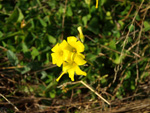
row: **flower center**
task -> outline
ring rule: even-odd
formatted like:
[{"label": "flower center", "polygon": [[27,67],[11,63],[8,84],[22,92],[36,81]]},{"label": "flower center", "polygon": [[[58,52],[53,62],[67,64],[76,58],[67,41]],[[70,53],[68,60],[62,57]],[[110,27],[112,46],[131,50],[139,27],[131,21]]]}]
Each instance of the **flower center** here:
[{"label": "flower center", "polygon": [[61,57],[63,55],[63,51],[60,51],[59,54]]},{"label": "flower center", "polygon": [[77,52],[75,48],[74,49],[73,47],[72,52],[76,53]]},{"label": "flower center", "polygon": [[75,63],[71,64],[74,66],[77,64]]}]

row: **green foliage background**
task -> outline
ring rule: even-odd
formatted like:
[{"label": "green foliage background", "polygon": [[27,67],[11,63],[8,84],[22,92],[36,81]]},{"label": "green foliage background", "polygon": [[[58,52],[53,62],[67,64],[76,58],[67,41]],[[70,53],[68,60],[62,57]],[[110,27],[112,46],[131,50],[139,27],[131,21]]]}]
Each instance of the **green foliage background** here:
[{"label": "green foliage background", "polygon": [[[139,7],[143,0],[125,0],[121,1],[117,0],[100,0],[98,9],[95,8],[95,0],[26,0],[0,0],[0,63],[1,71],[7,77],[19,82],[14,84],[14,89],[7,95],[15,95],[19,92],[24,93],[24,92],[28,95],[33,95],[37,97],[46,97],[62,99],[70,98],[71,90],[74,90],[74,99],[80,94],[90,93],[90,89],[82,90],[78,87],[84,85],[80,84],[74,84],[66,86],[62,89],[57,87],[58,86],[70,81],[67,74],[62,77],[59,83],[55,81],[61,72],[61,68],[52,65],[51,60],[51,48],[58,42],[60,42],[68,36],[78,36],[77,26],[82,26],[85,37],[85,43],[84,41],[86,60],[89,62],[81,69],[87,72],[87,77],[79,76],[75,76],[75,81],[82,80],[87,83],[106,98],[111,101],[117,98],[121,99],[122,98],[141,91],[138,88],[138,84],[147,82],[147,78],[150,74],[149,66],[150,56],[150,16],[148,13],[150,4],[149,0],[145,0],[140,9]],[[85,99],[94,99],[98,97],[93,93]],[[9,67],[14,67],[15,73],[9,73]],[[50,102],[44,102],[44,104],[50,104]]]}]

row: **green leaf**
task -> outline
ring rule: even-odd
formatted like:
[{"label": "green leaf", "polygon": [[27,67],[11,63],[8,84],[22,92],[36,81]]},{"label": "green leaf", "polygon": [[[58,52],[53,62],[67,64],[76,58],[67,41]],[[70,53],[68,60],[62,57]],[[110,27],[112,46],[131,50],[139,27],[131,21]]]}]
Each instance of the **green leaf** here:
[{"label": "green leaf", "polygon": [[21,74],[24,74],[30,71],[32,69],[28,66],[29,65],[25,66],[21,72]]},{"label": "green leaf", "polygon": [[0,10],[2,8],[2,4],[0,4]]},{"label": "green leaf", "polygon": [[46,53],[46,59],[45,63],[47,64],[51,61],[49,60],[50,58],[50,53]]},{"label": "green leaf", "polygon": [[42,26],[45,27],[47,26],[47,24],[43,19],[39,18],[39,20]]},{"label": "green leaf", "polygon": [[126,76],[125,80],[129,79],[131,76],[131,71],[127,71],[125,74]]},{"label": "green leaf", "polygon": [[89,5],[90,5],[91,0],[85,0],[85,3]]},{"label": "green leaf", "polygon": [[17,22],[21,22],[23,20],[24,16],[21,10],[18,8],[19,15],[18,18]]},{"label": "green leaf", "polygon": [[48,52],[52,49],[48,46],[46,47],[42,50],[41,49],[42,54],[44,52]]},{"label": "green leaf", "polygon": [[131,87],[130,85],[131,90],[135,90],[136,86],[135,88],[135,82],[133,81],[129,82],[131,83]]},{"label": "green leaf", "polygon": [[112,49],[116,49],[116,41],[114,39],[109,42],[109,47]]},{"label": "green leaf", "polygon": [[95,18],[91,18],[93,19],[89,22],[88,29],[92,32],[96,34],[99,34],[99,30],[100,31],[98,26],[99,24],[98,25],[99,21],[98,18],[94,17]]},{"label": "green leaf", "polygon": [[8,38],[11,37],[18,35],[22,35],[24,33],[22,31],[18,31],[16,32],[8,32],[5,37],[0,38],[0,41]]},{"label": "green leaf", "polygon": [[91,16],[89,13],[88,15],[84,16],[83,16],[82,20],[84,24],[84,26],[86,26],[88,21],[90,20]]},{"label": "green leaf", "polygon": [[3,47],[6,47],[7,45],[3,40],[2,43]]},{"label": "green leaf", "polygon": [[8,24],[10,22],[21,22],[24,17],[24,15],[23,15],[21,10],[19,8],[15,8],[13,12],[9,17],[7,20]]},{"label": "green leaf", "polygon": [[115,53],[115,57],[113,61],[115,64],[120,64],[125,57],[125,55],[122,55],[121,57],[117,54],[119,53]]},{"label": "green leaf", "polygon": [[99,2],[101,6],[105,5],[103,4],[108,0],[102,0]]},{"label": "green leaf", "polygon": [[15,52],[14,54],[11,50],[8,50],[7,53],[7,57],[11,64],[13,65],[17,65],[19,62],[19,61],[16,55],[15,56]]},{"label": "green leaf", "polygon": [[123,21],[119,20],[118,22],[120,25],[120,29],[123,29],[125,24]]},{"label": "green leaf", "polygon": [[55,98],[56,94],[56,92],[54,88],[53,90],[49,92],[49,96],[52,98]]},{"label": "green leaf", "polygon": [[25,42],[23,42],[22,45],[22,49],[23,53],[24,53],[28,52],[28,48]]},{"label": "green leaf", "polygon": [[117,29],[116,31],[113,31],[113,36],[119,38],[120,38],[120,33]]},{"label": "green leaf", "polygon": [[55,9],[57,4],[58,3],[54,0],[49,0],[51,1],[46,3],[53,9]]},{"label": "green leaf", "polygon": [[33,19],[29,19],[31,20],[27,21],[26,26],[22,29],[29,31],[35,28],[35,25]]},{"label": "green leaf", "polygon": [[135,26],[132,24],[131,24],[128,29],[130,30],[131,33],[134,29],[135,31]]},{"label": "green leaf", "polygon": [[41,69],[41,65],[40,64],[42,63],[36,62],[32,62],[32,61],[28,63],[24,68],[20,69],[21,74],[24,74],[28,72],[32,69],[33,70],[37,70]]},{"label": "green leaf", "polygon": [[0,30],[0,39],[3,35],[3,34]]},{"label": "green leaf", "polygon": [[120,55],[119,57],[117,53],[114,55],[116,56],[115,60],[112,61],[116,64],[120,64],[121,62],[121,60]]},{"label": "green leaf", "polygon": [[131,7],[131,5],[127,5],[124,10],[119,13],[123,16],[126,15],[129,11]]},{"label": "green leaf", "polygon": [[53,82],[52,80],[46,88],[45,92],[49,92],[54,89],[55,89],[55,88],[58,83],[56,80],[53,80]]},{"label": "green leaf", "polygon": [[141,19],[139,15],[140,14],[137,14],[136,19],[138,21],[142,20]]},{"label": "green leaf", "polygon": [[73,14],[72,10],[70,6],[68,6],[66,14],[68,15],[66,16],[72,16]]},{"label": "green leaf", "polygon": [[102,80],[101,78],[101,84],[105,84],[107,81],[107,80],[103,78]]},{"label": "green leaf", "polygon": [[78,89],[77,92],[77,94],[81,94],[81,89]]},{"label": "green leaf", "polygon": [[36,59],[34,58],[39,55],[39,51],[34,47],[32,47],[32,53],[31,51],[32,59]]},{"label": "green leaf", "polygon": [[92,62],[94,62],[96,59],[97,57],[98,56],[91,53],[90,53],[88,54],[87,54],[86,58],[90,60]]},{"label": "green leaf", "polygon": [[56,38],[51,35],[47,35],[48,41],[53,44],[57,43],[56,42]]},{"label": "green leaf", "polygon": [[47,75],[46,71],[42,71],[41,74],[42,74],[41,79],[43,79],[47,77]]},{"label": "green leaf", "polygon": [[148,21],[144,21],[144,31],[146,32],[150,30],[150,23]]}]

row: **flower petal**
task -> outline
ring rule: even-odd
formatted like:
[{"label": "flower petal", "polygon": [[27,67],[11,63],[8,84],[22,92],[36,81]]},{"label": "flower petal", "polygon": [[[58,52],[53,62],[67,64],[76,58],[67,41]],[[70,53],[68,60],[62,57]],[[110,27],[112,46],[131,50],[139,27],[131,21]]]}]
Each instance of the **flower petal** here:
[{"label": "flower petal", "polygon": [[79,65],[83,65],[87,62],[82,58],[85,58],[81,55],[76,54],[74,58],[75,63]]},{"label": "flower petal", "polygon": [[70,62],[71,60],[72,52],[71,52],[67,50],[63,50],[63,57],[64,61]]},{"label": "flower petal", "polygon": [[77,66],[76,69],[76,71],[75,71],[77,75],[82,75],[86,76],[87,74],[87,73],[83,71]]},{"label": "flower petal", "polygon": [[66,40],[63,40],[61,44],[60,42],[60,45],[59,45],[62,50],[68,46],[68,42],[67,44]]},{"label": "flower petal", "polygon": [[52,58],[52,63],[55,64],[59,67],[60,67],[63,62],[63,57],[61,56],[57,53],[53,53],[51,54]]},{"label": "flower petal", "polygon": [[74,74],[75,70],[73,69],[69,69],[68,72],[69,73],[69,77],[70,77],[73,82],[74,80]]},{"label": "flower petal", "polygon": [[77,40],[77,38],[73,36],[69,36],[68,38],[67,36],[67,40],[69,44],[73,42],[76,42]]},{"label": "flower petal", "polygon": [[86,57],[83,55],[84,54],[79,53],[77,54],[81,56],[84,58]]},{"label": "flower petal", "polygon": [[75,48],[77,53],[83,52],[84,50],[84,45],[79,41],[77,42],[71,42],[70,45],[74,48]]},{"label": "flower petal", "polygon": [[79,31],[80,39],[83,43],[84,42],[84,38],[85,38],[82,31],[82,27],[80,26],[76,29]]},{"label": "flower petal", "polygon": [[78,54],[79,52],[83,52],[84,51],[84,47],[83,42],[82,44],[79,40],[78,42],[76,37],[68,37],[67,40],[70,45],[77,50]]},{"label": "flower petal", "polygon": [[66,72],[71,68],[71,66],[68,62],[64,62],[63,65],[63,71],[67,71]]},{"label": "flower petal", "polygon": [[82,31],[82,27],[80,25],[77,29],[81,35],[82,33],[83,35]]},{"label": "flower petal", "polygon": [[61,75],[56,79],[57,83],[60,79],[66,72],[62,72]]},{"label": "flower petal", "polygon": [[51,54],[52,58],[52,63],[55,64],[57,63],[57,56],[59,56],[55,53],[53,53]]},{"label": "flower petal", "polygon": [[83,52],[84,51],[84,47],[83,43],[82,43],[79,41],[75,43],[77,44],[74,45],[74,48],[76,48],[77,52]]},{"label": "flower petal", "polygon": [[63,58],[64,57],[58,57],[57,62],[57,66],[60,67],[64,61]]},{"label": "flower petal", "polygon": [[51,49],[54,53],[55,52],[59,51],[60,47],[59,48],[59,43],[58,43]]}]

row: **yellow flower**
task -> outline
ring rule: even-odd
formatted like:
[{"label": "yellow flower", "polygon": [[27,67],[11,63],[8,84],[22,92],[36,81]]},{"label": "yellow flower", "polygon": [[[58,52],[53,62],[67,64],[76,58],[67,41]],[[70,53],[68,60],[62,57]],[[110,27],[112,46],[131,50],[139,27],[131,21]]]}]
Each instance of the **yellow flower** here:
[{"label": "yellow flower", "polygon": [[84,38],[85,38],[82,31],[82,27],[80,25],[77,29],[79,32],[79,37],[82,42],[84,42]]},{"label": "yellow flower", "polygon": [[56,81],[60,81],[59,80],[65,73],[69,73],[69,76],[73,82],[74,80],[74,74],[76,73],[78,75],[85,75],[86,77],[86,72],[82,71],[79,67],[79,65],[83,65],[87,62],[83,59],[86,57],[82,54],[80,53],[84,51],[84,45],[79,41],[78,41],[76,37],[72,36],[68,37],[67,38],[67,43],[64,39],[62,43],[58,43],[52,48],[52,52],[54,53],[51,54],[52,58],[52,63],[55,64],[60,67],[63,63],[62,71],[63,71],[61,75],[56,79]]},{"label": "yellow flower", "polygon": [[67,41],[69,44],[70,45],[73,47],[70,49],[73,53],[74,52],[79,53],[84,51],[84,47],[83,43],[79,42],[81,41],[78,41],[76,37],[72,36],[68,37],[67,36]]},{"label": "yellow flower", "polygon": [[68,46],[68,44],[64,39],[63,42],[59,44],[58,42],[52,49],[53,52],[55,52],[51,54],[52,58],[52,63],[58,65],[56,66],[60,67],[62,63],[63,63],[66,58],[64,57],[66,57],[64,49]]},{"label": "yellow flower", "polygon": [[69,77],[70,77],[73,82],[74,80],[74,74],[76,73],[78,75],[82,75],[86,76],[87,74],[87,73],[81,70],[78,65],[74,62],[64,62],[63,65],[63,70],[62,74],[56,79],[57,83],[63,75],[68,72],[69,73]]},{"label": "yellow flower", "polygon": [[80,53],[84,51],[84,45],[79,41],[78,41],[76,37],[72,36],[68,37],[67,36],[67,41],[69,45],[70,46],[65,47],[67,48],[65,49],[69,51],[66,51],[66,55],[69,55],[65,57],[68,59],[66,61],[70,62],[73,61],[77,64],[80,65],[82,65],[86,63],[86,61],[82,59],[84,59],[86,57],[82,54]]}]

